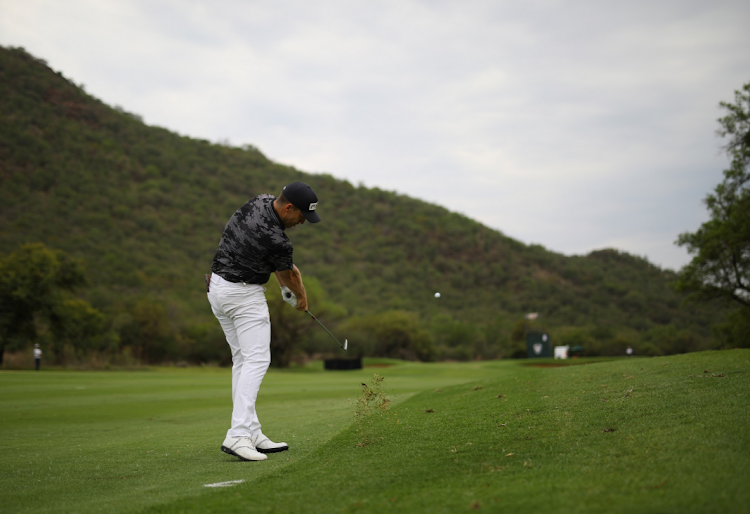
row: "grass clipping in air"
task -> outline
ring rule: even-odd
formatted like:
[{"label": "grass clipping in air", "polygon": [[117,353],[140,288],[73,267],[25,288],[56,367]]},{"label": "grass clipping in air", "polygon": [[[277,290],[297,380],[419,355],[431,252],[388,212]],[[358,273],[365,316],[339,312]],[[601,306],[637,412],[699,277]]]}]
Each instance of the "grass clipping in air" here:
[{"label": "grass clipping in air", "polygon": [[356,404],[355,417],[358,435],[358,446],[363,447],[373,443],[377,440],[377,435],[374,428],[374,416],[378,418],[383,416],[390,408],[390,401],[386,396],[383,384],[384,377],[377,374],[374,374],[370,384],[362,383],[362,390]]}]

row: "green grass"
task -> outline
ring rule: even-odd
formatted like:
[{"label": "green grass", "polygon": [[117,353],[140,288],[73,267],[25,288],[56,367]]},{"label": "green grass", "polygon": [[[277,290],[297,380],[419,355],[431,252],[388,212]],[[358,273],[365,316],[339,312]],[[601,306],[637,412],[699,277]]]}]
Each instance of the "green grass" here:
[{"label": "green grass", "polygon": [[[459,512],[479,510],[521,512],[750,512],[750,350],[733,350],[650,359],[622,359],[582,366],[535,368],[513,361],[446,364],[379,363],[394,365],[353,372],[269,372],[261,390],[259,409],[266,434],[289,443],[292,449],[260,463],[243,463],[219,451],[230,413],[228,369],[164,369],[136,372],[0,372],[0,512]],[[376,373],[386,376],[386,391],[394,397],[390,415],[374,420],[369,429],[376,442],[362,447],[358,428],[352,425],[354,405],[361,383]],[[243,483],[230,488],[205,488],[204,484],[243,479]]]}]

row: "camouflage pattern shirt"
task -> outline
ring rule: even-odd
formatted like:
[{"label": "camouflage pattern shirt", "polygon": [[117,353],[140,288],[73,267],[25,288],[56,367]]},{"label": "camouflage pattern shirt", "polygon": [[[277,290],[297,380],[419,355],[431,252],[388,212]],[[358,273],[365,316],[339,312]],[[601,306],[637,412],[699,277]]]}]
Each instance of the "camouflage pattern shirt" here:
[{"label": "camouflage pattern shirt", "polygon": [[262,194],[247,202],[237,210],[227,223],[212,264],[212,271],[228,281],[237,283],[242,282],[250,284],[266,284],[272,272],[293,269],[293,245],[285,234],[283,222],[273,207],[274,195]]}]

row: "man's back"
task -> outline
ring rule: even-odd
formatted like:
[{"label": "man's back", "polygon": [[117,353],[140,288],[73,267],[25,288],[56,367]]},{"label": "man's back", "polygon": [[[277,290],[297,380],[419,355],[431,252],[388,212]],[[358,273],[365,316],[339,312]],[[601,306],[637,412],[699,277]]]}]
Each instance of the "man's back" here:
[{"label": "man's back", "polygon": [[212,272],[231,282],[239,283],[264,284],[268,281],[272,272],[291,268],[293,264],[293,247],[285,233],[283,224],[273,207],[274,195],[262,194],[250,200],[237,210],[227,223],[212,264]]}]

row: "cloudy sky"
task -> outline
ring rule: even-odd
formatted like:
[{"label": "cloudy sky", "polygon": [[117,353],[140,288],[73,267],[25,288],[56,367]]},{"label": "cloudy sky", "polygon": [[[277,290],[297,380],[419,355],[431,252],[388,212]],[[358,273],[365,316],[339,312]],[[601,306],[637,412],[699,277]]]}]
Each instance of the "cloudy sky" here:
[{"label": "cloudy sky", "polygon": [[674,270],[690,260],[686,252],[672,244],[680,232],[695,230],[707,218],[701,199],[719,182],[728,163],[716,134],[719,101],[733,101],[733,92],[750,80],[750,3],[745,0],[558,0],[494,1],[476,0],[320,1],[191,0],[0,0],[0,45],[21,46],[105,102],[141,115],[145,121],[186,135],[238,145],[252,144],[275,161],[424,199],[469,216],[512,237],[570,255],[607,247],[622,249]]}]

